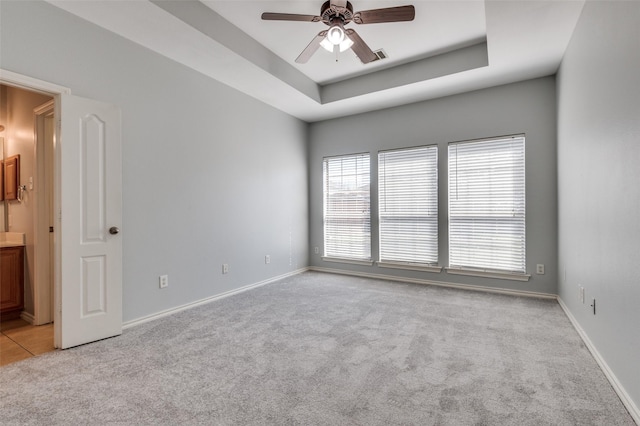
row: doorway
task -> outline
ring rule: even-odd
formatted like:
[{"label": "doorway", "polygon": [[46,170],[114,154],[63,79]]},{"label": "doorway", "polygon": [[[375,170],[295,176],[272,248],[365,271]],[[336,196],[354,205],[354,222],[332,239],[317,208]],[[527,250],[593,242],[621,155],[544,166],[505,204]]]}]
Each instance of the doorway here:
[{"label": "doorway", "polygon": [[[0,83],[53,98],[53,114],[46,102],[35,110],[44,135],[53,127],[53,159],[50,173],[43,164],[37,183],[44,188],[46,173],[53,174],[53,218],[54,227],[47,237],[50,215],[38,207],[40,229],[38,246],[44,253],[53,234],[53,248],[40,262],[40,266],[53,263],[53,292],[49,285],[41,289],[33,285],[34,302],[47,292],[53,293],[54,305],[51,310],[50,298],[43,297],[39,307],[53,312],[55,347],[63,349],[122,334],[122,239],[120,232],[122,221],[121,111],[116,105],[71,95],[69,89],[29,77],[0,69]],[[42,206],[47,205],[47,197],[33,197]],[[50,274],[51,266],[42,268],[44,275]],[[32,110],[30,134],[34,134]]]},{"label": "doorway", "polygon": [[[51,243],[52,236],[49,232],[53,217],[53,147],[55,135],[54,104],[54,94],[46,92],[32,90],[14,85],[1,84],[0,120],[3,126],[3,157],[18,157],[20,162],[19,182],[21,195],[18,199],[4,200],[1,204],[3,222],[0,227],[0,231],[22,234],[24,265],[20,269],[24,271],[23,282],[20,286],[22,312],[17,312],[22,319],[21,330],[25,324],[38,325],[51,324],[53,320],[54,287],[53,272],[53,247]],[[17,333],[16,324],[7,324],[6,316],[0,325],[4,328],[10,327],[13,334]],[[46,329],[53,343],[53,326],[37,330],[41,338]]]},{"label": "doorway", "polygon": [[21,318],[11,319],[4,317],[0,323],[0,365],[6,364],[54,350],[53,304],[52,245],[38,237],[39,222],[53,219],[51,200],[53,193],[52,177],[54,164],[52,154],[55,130],[53,94],[37,92],[3,84],[0,88],[2,100],[0,107],[0,120],[3,126],[2,157],[20,156],[21,170],[19,181],[22,188],[20,200],[4,200],[0,206],[2,217],[1,231],[23,234],[23,253],[26,260],[24,264],[24,281],[21,285],[23,311],[18,313]]}]

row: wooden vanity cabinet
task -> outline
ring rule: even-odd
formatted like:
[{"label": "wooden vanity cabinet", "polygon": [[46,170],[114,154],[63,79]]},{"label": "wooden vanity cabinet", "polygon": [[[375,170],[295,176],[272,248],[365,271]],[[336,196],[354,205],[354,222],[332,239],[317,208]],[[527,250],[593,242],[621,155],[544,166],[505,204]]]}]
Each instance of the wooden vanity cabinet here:
[{"label": "wooden vanity cabinet", "polygon": [[4,320],[18,318],[23,310],[24,304],[24,246],[16,246],[14,247],[4,247],[0,248],[0,319]]}]

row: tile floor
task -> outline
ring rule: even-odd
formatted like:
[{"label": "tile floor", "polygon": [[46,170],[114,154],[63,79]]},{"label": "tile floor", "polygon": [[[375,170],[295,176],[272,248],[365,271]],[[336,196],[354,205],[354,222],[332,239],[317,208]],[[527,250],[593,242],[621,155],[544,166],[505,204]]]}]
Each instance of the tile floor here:
[{"label": "tile floor", "polygon": [[21,319],[17,319],[0,322],[0,367],[5,365],[55,350],[53,343],[53,324],[49,324],[40,326],[34,326]]}]

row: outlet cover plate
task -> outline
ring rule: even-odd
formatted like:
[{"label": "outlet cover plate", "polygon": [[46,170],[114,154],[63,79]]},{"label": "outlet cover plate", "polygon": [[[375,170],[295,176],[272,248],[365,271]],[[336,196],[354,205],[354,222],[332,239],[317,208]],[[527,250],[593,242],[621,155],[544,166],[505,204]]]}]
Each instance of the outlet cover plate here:
[{"label": "outlet cover plate", "polygon": [[160,276],[159,277],[159,288],[163,289],[164,288],[168,287],[168,275],[162,275]]}]

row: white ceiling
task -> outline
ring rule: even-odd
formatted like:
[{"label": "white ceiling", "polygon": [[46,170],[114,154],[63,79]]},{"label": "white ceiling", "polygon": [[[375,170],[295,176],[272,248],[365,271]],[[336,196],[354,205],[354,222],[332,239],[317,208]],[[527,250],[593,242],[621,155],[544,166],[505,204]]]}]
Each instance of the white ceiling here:
[{"label": "white ceiling", "polygon": [[[362,25],[351,23],[345,26],[356,30],[372,50],[383,49],[389,55],[389,59],[364,66],[351,50],[338,55],[338,63],[335,55],[323,49],[318,51],[307,64],[296,64],[294,60],[318,32],[328,28],[324,23],[264,21],[258,19],[263,11],[319,15],[323,0],[285,1],[214,1],[208,0],[203,2],[274,53],[289,62],[316,83],[322,84],[373,71],[432,54],[442,49],[483,40],[486,34],[484,2],[479,0],[471,1],[423,1],[415,2],[417,11],[414,21],[408,22]],[[354,0],[354,11],[382,8],[410,4],[412,0],[392,0],[388,1]]]},{"label": "white ceiling", "polygon": [[317,33],[327,28],[324,24],[307,22],[261,21],[262,12],[296,13],[318,15],[323,0],[272,1],[264,0],[203,1],[185,0],[49,0],[50,3],[183,64],[292,115],[309,122],[380,109],[552,74],[556,72],[585,1],[463,0],[352,0],[354,11],[414,4],[417,18],[411,22],[362,25],[350,24],[373,50],[383,48],[389,58],[363,66],[351,50],[337,55],[319,49],[306,64],[295,64],[295,59]]}]

